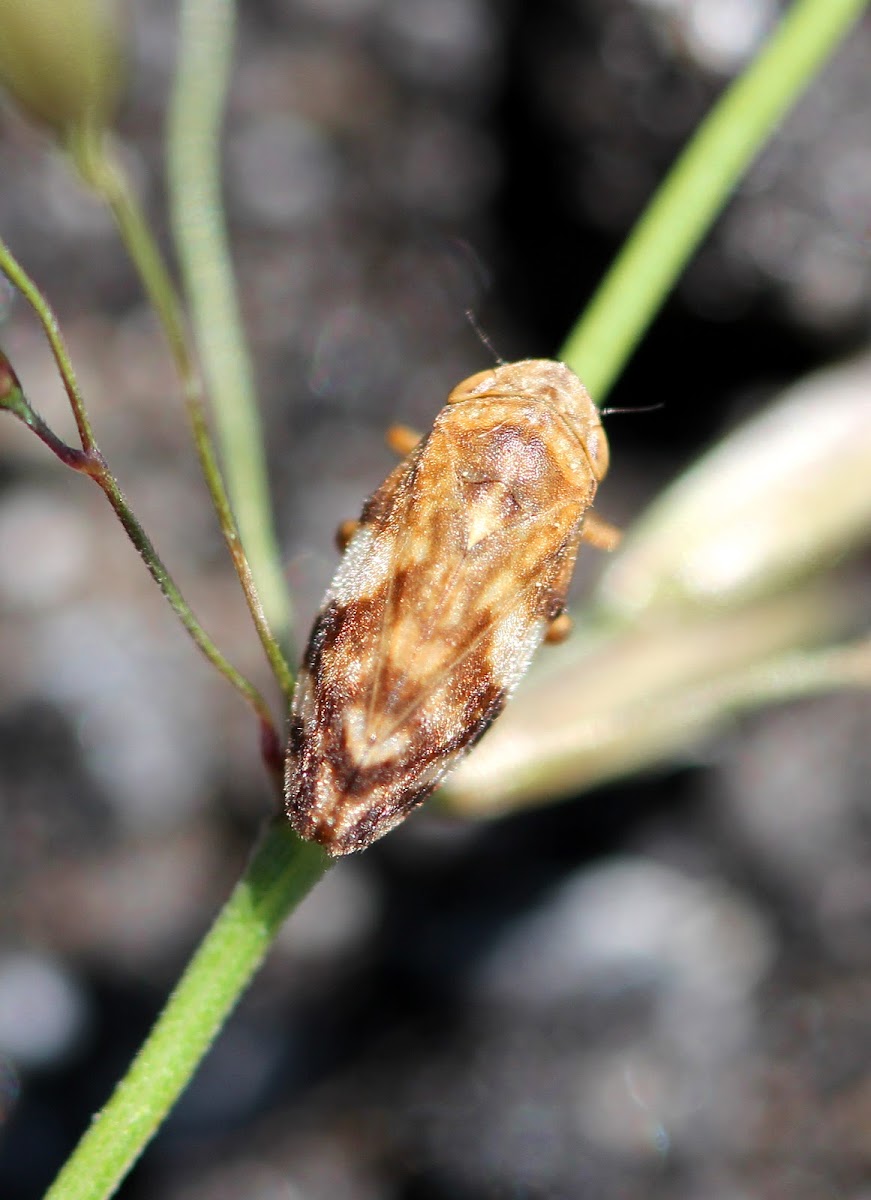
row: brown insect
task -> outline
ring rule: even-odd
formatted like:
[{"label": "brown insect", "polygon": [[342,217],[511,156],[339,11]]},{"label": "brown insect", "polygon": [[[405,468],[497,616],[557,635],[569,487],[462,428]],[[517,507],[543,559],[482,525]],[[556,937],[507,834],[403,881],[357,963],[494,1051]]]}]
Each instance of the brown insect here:
[{"label": "brown insect", "polygon": [[568,367],[550,360],[526,360],[479,372],[455,387],[428,435],[415,446],[364,506],[310,636],[293,700],[286,768],[286,811],[296,832],[337,856],[363,849],[392,828],[428,796],[496,718],[545,635],[555,640],[567,633],[566,595],[581,540],[610,549],[618,534],[589,511],[608,464],[608,448],[598,412],[578,378]]}]

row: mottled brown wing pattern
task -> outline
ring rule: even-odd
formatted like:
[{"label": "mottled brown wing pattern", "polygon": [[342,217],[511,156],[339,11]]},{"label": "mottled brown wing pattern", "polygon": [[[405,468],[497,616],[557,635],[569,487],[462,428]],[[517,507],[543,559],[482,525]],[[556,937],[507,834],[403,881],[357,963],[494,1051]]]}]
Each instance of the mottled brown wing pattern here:
[{"label": "mottled brown wing pattern", "polygon": [[[314,625],[294,697],[287,767],[287,811],[297,833],[320,842],[334,855],[361,849],[390,829],[429,794],[459,757],[483,735],[525,670],[550,621],[562,610],[585,515],[607,462],[597,413],[574,375],[559,364],[535,361],[498,368],[459,385],[429,435],[368,501]],[[518,382],[545,367],[524,391]]]}]

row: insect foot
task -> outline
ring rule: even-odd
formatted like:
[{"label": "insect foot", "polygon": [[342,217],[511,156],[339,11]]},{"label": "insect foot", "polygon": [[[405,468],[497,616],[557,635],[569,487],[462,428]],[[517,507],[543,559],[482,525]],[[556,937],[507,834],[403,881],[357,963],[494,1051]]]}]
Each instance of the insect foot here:
[{"label": "insect foot", "polygon": [[608,466],[608,447],[597,410],[575,373],[556,361],[527,359],[481,372],[455,386],[432,428],[366,503],[314,624],[293,698],[286,766],[287,815],[299,836],[319,842],[333,856],[363,849],[394,827],[427,798],[500,713],[550,626],[562,613],[580,541],[614,544],[603,523],[590,520],[590,506]]}]

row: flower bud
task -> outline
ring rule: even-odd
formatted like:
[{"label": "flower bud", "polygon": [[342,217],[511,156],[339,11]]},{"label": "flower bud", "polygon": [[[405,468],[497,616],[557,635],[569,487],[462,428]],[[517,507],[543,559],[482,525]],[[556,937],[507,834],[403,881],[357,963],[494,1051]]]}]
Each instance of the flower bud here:
[{"label": "flower bud", "polygon": [[726,437],[662,494],[635,523],[603,577],[598,598],[608,612],[632,617],[656,608],[698,604],[731,605],[775,591],[830,564],[841,554],[867,541],[871,522],[871,356],[821,372],[789,389],[780,399]]},{"label": "flower bud", "polygon": [[470,816],[486,816],[543,804],[668,760],[694,758],[693,747],[716,731],[731,714],[791,695],[788,687],[774,697],[773,681],[791,682],[785,666],[796,653],[837,638],[860,617],[861,601],[833,578],[823,577],[740,607],[684,609],[676,622],[663,612],[650,614],[635,628],[625,627],[584,637],[582,629],[560,653],[557,663],[538,665],[489,734],[450,778],[443,797],[448,809]]},{"label": "flower bud", "polygon": [[119,46],[117,12],[113,0],[0,0],[0,87],[6,89],[30,118],[48,126],[64,140],[106,126],[111,118],[117,95],[119,76]]}]

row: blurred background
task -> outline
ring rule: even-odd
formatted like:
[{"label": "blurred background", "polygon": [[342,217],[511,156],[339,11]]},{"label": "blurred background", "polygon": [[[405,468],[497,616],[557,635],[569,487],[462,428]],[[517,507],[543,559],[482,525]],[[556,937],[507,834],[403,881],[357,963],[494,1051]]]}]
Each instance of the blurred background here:
[{"label": "blurred background", "polygon": [[[479,824],[424,811],[364,856],[340,863],[302,906],[166,1127],[119,1194],[126,1200],[457,1200],[498,1197],[538,1200],[870,1200],[871,1186],[871,700],[859,693],[802,701],[741,720],[679,763],[562,804]],[[235,80],[226,130],[226,198],[240,293],[262,396],[275,502],[301,639],[336,563],[332,533],[391,468],[382,432],[392,420],[426,428],[452,385],[492,361],[463,314],[470,306],[505,359],[553,355],[666,169],[725,84],[752,56],[781,13],[774,0],[543,0],[536,4],[441,0],[250,0],[241,10]],[[243,864],[269,802],[250,714],[197,655],[161,600],[98,491],[63,469],[10,418],[0,443],[0,1197],[21,1200],[40,1194],[120,1075]],[[867,346],[871,307],[871,24],[866,17],[787,121],[713,231],[607,402],[661,410],[611,418],[612,469],[597,507],[622,525],[716,437],[807,372]],[[268,688],[268,677],[200,483],[168,357],[107,216],[72,180],[51,147],[8,106],[0,106],[0,231],[58,311],[104,452],[193,607],[231,659]],[[120,123],[128,166],[165,239],[162,129],[176,46],[176,4],[137,0],[131,7],[129,79]],[[72,426],[33,316],[0,284],[3,344],[35,405],[61,430]],[[590,552],[580,562],[579,596],[603,564]]]}]

